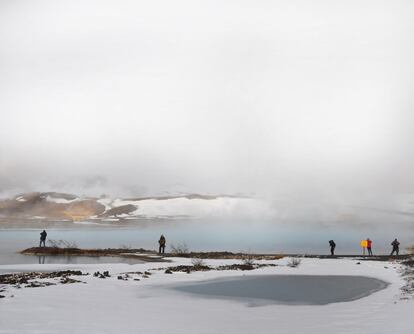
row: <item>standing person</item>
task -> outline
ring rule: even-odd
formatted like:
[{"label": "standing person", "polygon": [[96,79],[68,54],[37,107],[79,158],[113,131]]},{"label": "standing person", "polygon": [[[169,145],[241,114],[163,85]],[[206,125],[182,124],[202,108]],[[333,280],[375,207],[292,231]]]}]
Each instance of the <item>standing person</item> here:
[{"label": "standing person", "polygon": [[368,255],[371,256],[373,255],[372,250],[372,241],[368,238],[365,240],[367,241],[367,245]]},{"label": "standing person", "polygon": [[393,242],[391,244],[393,248],[392,247],[392,251],[390,255],[391,256],[396,252],[397,257],[399,254],[399,246],[400,244],[396,237]]},{"label": "standing person", "polygon": [[330,247],[331,255],[334,256],[334,253],[336,245],[334,241],[332,240],[330,240],[329,243]]},{"label": "standing person", "polygon": [[44,229],[40,234],[40,242],[39,247],[42,247],[42,243],[44,248],[45,246],[46,248],[45,243],[47,235],[46,231]]},{"label": "standing person", "polygon": [[161,235],[161,236],[158,242],[159,242],[159,252],[160,254],[165,252],[165,248],[166,240],[164,236],[165,235]]}]

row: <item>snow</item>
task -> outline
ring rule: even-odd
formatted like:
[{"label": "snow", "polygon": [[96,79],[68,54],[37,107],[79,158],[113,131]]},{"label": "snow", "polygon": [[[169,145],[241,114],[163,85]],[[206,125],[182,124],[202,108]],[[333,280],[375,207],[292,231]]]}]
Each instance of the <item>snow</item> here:
[{"label": "snow", "polygon": [[229,216],[251,216],[257,218],[257,214],[271,216],[274,211],[263,202],[257,199],[247,198],[225,197],[218,197],[214,199],[198,199],[200,198],[191,199],[184,197],[177,197],[179,198],[163,199],[129,200],[119,199],[115,199],[111,204],[112,208],[130,204],[137,206],[137,210],[129,214],[146,218],[177,217],[183,217],[202,218],[214,216],[224,217]]},{"label": "snow", "polygon": [[99,222],[83,221],[73,221],[74,224],[83,225],[97,225],[101,226],[103,224]]},{"label": "snow", "polygon": [[20,202],[26,202],[27,200],[23,197],[25,196],[18,196],[20,197],[16,197],[16,200]]},{"label": "snow", "polygon": [[71,200],[63,199],[65,198],[52,197],[48,195],[47,197],[46,195],[46,201],[61,204],[67,204],[82,200],[80,198],[76,198]]},{"label": "snow", "polygon": [[116,222],[120,220],[117,218],[104,218],[106,219],[102,219],[102,221],[112,222]]},{"label": "snow", "polygon": [[97,201],[97,202],[103,205],[104,207],[105,205],[105,211],[107,211],[111,209],[112,208],[111,204],[113,201],[112,199],[108,198],[102,198],[98,200]]},{"label": "snow", "polygon": [[[218,271],[166,274],[162,271],[150,271],[154,274],[139,281],[116,280],[118,273],[148,270],[178,264],[190,264],[192,260],[175,258],[173,264],[163,263],[75,265],[0,265],[0,272],[10,271],[76,269],[88,272],[109,270],[112,277],[105,279],[95,278],[91,275],[80,277],[88,284],[73,284],[52,286],[43,288],[25,288],[6,292],[7,297],[0,300],[0,333],[167,333],[171,334],[180,333],[294,333],[320,334],[329,333],[385,333],[405,334],[414,332],[414,323],[411,319],[414,303],[413,299],[401,300],[400,287],[405,283],[398,274],[399,264],[374,261],[361,261],[360,266],[353,259],[303,259],[298,269],[286,266],[288,259],[273,261],[259,261],[277,263],[278,267],[267,267],[252,271]],[[268,305],[253,307],[239,301],[197,297],[171,289],[175,285],[224,277],[248,275],[266,275],[270,274],[313,275],[353,275],[375,277],[390,283],[387,288],[356,301],[318,306]],[[205,260],[210,265],[229,264],[239,262],[235,260]]]}]

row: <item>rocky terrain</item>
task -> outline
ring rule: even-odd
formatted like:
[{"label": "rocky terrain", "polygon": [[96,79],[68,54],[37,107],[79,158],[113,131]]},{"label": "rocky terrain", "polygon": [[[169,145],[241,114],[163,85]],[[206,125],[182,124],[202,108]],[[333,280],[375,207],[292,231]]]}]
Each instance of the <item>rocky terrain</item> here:
[{"label": "rocky terrain", "polygon": [[222,212],[227,213],[249,203],[245,201],[253,201],[248,198],[223,195],[217,196],[193,194],[174,196],[145,197],[137,198],[110,198],[105,196],[97,197],[89,197],[53,192],[33,192],[19,195],[9,199],[0,199],[0,219],[19,219],[49,221],[87,221],[91,222],[98,221],[116,221],[134,219],[157,218],[198,217]]}]

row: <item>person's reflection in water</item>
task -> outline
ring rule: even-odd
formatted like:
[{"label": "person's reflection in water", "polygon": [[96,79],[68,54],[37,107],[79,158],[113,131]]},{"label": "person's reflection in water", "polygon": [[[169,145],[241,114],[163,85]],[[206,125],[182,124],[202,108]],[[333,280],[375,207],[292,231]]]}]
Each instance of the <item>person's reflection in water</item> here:
[{"label": "person's reflection in water", "polygon": [[40,264],[44,264],[45,262],[46,255],[45,257],[45,255],[41,255],[39,256],[38,257],[38,263]]}]

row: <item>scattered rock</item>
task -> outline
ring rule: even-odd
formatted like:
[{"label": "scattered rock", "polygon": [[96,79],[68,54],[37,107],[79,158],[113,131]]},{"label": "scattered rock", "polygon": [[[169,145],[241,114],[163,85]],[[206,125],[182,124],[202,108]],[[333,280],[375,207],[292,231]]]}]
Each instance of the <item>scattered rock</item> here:
[{"label": "scattered rock", "polygon": [[216,267],[216,268],[205,265],[196,265],[198,266],[190,265],[181,265],[172,267],[164,268],[166,274],[171,274],[174,272],[182,272],[189,273],[197,271],[205,271],[216,270],[220,271],[225,270],[241,270],[243,271],[248,270],[252,270],[264,267],[276,267],[276,264],[233,264],[229,265],[225,265]]},{"label": "scattered rock", "polygon": [[[30,280],[31,281],[38,279],[50,279],[62,277],[72,276],[76,276],[85,275],[81,271],[65,270],[66,271],[48,272],[28,272],[8,274],[0,275],[0,284],[12,285],[16,288],[20,288],[20,285],[25,284],[30,284]],[[46,285],[46,283],[41,283]]]},{"label": "scattered rock", "polygon": [[131,274],[131,275],[135,274],[138,275],[142,275],[143,273],[139,271],[135,272],[127,272],[122,274],[128,275]]},{"label": "scattered rock", "polygon": [[96,277],[104,279],[107,277],[111,277],[109,273],[109,271],[105,271],[102,273],[101,273],[98,271],[94,273],[93,276]]},{"label": "scattered rock", "polygon": [[32,288],[43,287],[54,285],[56,285],[55,283],[47,282],[42,282],[34,281],[32,282],[31,282],[24,287],[28,288]]},{"label": "scattered rock", "polygon": [[86,283],[78,280],[77,280],[67,277],[62,277],[60,281],[61,284],[65,284],[80,283]]}]

